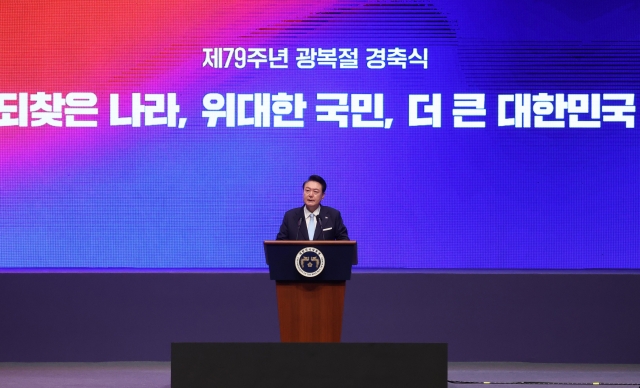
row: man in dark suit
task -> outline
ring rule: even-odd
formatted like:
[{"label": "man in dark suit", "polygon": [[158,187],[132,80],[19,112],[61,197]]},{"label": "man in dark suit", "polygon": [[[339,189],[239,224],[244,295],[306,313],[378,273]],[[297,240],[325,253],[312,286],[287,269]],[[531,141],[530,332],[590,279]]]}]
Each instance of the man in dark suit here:
[{"label": "man in dark suit", "polygon": [[278,240],[349,240],[347,229],[344,224],[339,210],[326,206],[321,206],[321,202],[325,195],[326,187],[326,183],[324,179],[317,175],[311,175],[307,181],[303,183],[303,200],[305,205],[301,207],[292,209],[286,212],[281,226],[276,238]]}]

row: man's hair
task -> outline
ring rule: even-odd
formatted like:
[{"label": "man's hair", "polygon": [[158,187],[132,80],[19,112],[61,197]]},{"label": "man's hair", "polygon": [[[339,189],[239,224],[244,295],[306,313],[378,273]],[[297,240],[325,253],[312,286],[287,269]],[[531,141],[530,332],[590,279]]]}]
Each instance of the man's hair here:
[{"label": "man's hair", "polygon": [[325,193],[326,189],[326,182],[323,178],[318,175],[311,175],[303,184],[303,190],[305,186],[309,181],[314,181],[320,183],[322,187],[322,193]]}]

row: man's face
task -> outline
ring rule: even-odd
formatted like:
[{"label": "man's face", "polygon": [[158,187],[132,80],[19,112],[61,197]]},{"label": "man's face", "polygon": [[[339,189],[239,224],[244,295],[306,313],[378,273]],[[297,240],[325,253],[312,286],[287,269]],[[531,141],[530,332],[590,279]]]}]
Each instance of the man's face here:
[{"label": "man's face", "polygon": [[318,182],[313,181],[309,181],[304,185],[303,192],[303,199],[306,206],[309,210],[313,212],[319,206],[321,201],[324,197],[324,193],[322,191],[322,185]]}]

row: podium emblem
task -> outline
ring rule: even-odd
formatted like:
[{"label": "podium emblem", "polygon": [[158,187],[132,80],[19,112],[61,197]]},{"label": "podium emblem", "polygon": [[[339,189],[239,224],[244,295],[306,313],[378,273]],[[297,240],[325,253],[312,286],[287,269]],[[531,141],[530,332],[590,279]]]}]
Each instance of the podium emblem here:
[{"label": "podium emblem", "polygon": [[321,251],[316,248],[308,247],[300,250],[295,259],[296,270],[303,276],[308,277],[314,277],[320,274],[324,268],[325,264],[325,259]]}]

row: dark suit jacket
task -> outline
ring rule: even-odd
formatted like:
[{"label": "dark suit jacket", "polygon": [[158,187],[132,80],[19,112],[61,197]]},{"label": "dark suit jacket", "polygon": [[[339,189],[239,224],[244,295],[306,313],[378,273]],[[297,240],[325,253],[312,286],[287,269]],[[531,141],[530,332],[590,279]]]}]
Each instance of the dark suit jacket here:
[{"label": "dark suit jacket", "polygon": [[[317,218],[314,240],[349,240],[347,229],[344,224],[341,215],[339,211],[330,207],[321,205],[319,215]],[[285,213],[282,224],[276,238],[278,240],[309,240],[305,217],[304,216],[304,206],[292,209]]]}]

